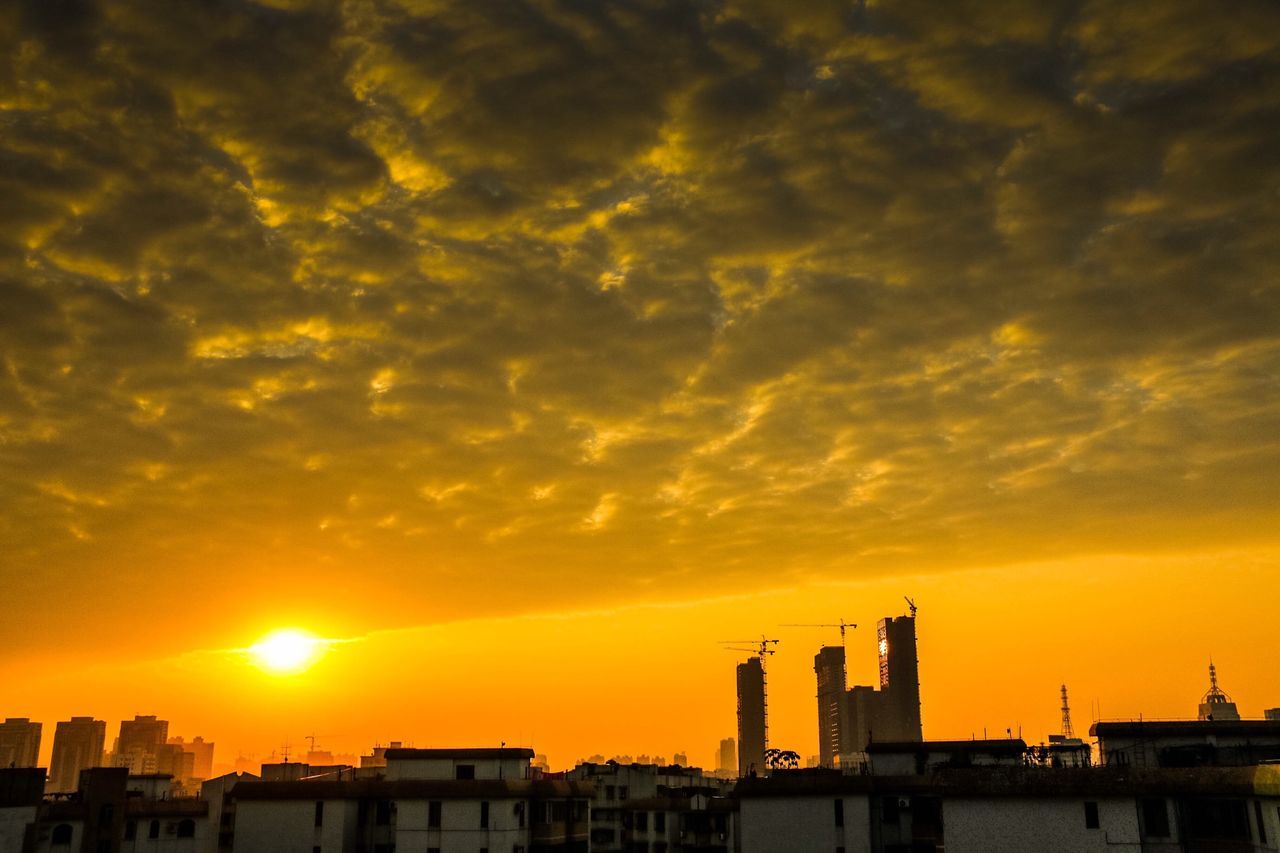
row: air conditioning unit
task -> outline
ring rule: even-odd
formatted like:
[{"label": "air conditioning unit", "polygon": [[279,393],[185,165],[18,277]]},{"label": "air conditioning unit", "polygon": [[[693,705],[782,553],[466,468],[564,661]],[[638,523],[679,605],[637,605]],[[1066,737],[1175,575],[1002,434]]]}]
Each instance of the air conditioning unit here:
[{"label": "air conditioning unit", "polygon": [[911,807],[911,801],[909,797],[903,797],[898,799],[898,805],[899,809],[909,810]]}]

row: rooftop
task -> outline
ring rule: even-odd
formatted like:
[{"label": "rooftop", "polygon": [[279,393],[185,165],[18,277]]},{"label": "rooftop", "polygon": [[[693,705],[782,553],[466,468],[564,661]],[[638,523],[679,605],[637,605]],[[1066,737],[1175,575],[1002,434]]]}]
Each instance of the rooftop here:
[{"label": "rooftop", "polygon": [[1092,724],[1089,733],[1093,737],[1158,736],[1246,735],[1280,737],[1280,720],[1130,720],[1126,721],[1099,721]]},{"label": "rooftop", "polygon": [[458,748],[454,749],[444,748],[428,749],[406,748],[388,748],[385,752],[386,760],[532,760],[535,755],[533,748],[504,748]]}]

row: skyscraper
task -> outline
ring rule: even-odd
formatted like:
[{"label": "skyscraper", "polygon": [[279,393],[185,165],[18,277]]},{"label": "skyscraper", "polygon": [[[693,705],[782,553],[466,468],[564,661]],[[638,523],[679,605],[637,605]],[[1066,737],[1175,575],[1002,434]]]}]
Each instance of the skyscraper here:
[{"label": "skyscraper", "polygon": [[753,773],[764,774],[764,753],[767,747],[767,733],[764,672],[760,656],[754,656],[737,666],[738,734],[738,776],[746,777]]},{"label": "skyscraper", "polygon": [[41,723],[32,721],[27,718],[7,718],[0,725],[0,767],[8,768],[13,767],[28,768],[37,766],[41,739]]},{"label": "skyscraper", "polygon": [[112,760],[112,766],[129,768],[132,774],[158,773],[157,758],[167,744],[168,721],[159,719],[153,715],[146,716],[136,715],[134,719],[122,721]]},{"label": "skyscraper", "polygon": [[73,717],[69,720],[56,723],[50,771],[49,792],[72,792],[77,790],[81,770],[102,766],[106,731],[106,722],[88,717]]},{"label": "skyscraper", "polygon": [[845,750],[845,734],[848,729],[846,691],[846,670],[845,651],[842,646],[822,647],[813,660],[817,683],[819,759],[821,766],[830,767],[835,766],[837,759]]},{"label": "skyscraper", "polygon": [[869,742],[917,742],[922,740],[918,667],[914,615],[880,619],[877,628],[877,642],[879,666],[879,689],[868,686],[855,686],[847,690],[845,697],[841,747],[842,754],[861,753]]},{"label": "skyscraper", "polygon": [[717,771],[723,775],[735,774],[737,770],[737,758],[736,743],[733,737],[721,739],[718,750]]},{"label": "skyscraper", "polygon": [[881,740],[900,741],[922,741],[918,664],[914,615],[880,619],[877,629],[881,690],[884,695],[882,730],[876,737]]}]

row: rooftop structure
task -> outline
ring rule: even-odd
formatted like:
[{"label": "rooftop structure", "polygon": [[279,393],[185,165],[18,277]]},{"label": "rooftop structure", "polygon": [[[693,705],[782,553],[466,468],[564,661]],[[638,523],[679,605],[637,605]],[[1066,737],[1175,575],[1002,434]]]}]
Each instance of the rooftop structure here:
[{"label": "rooftop structure", "polygon": [[1236,705],[1227,694],[1220,689],[1217,682],[1216,667],[1211,661],[1209,667],[1210,687],[1201,700],[1199,707],[1199,720],[1239,720],[1240,718]]}]

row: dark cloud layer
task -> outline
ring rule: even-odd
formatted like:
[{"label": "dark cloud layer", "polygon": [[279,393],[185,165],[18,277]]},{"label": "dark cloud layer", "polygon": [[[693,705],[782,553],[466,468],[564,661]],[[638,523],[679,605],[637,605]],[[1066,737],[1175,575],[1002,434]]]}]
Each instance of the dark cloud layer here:
[{"label": "dark cloud layer", "polygon": [[[0,570],[10,613],[57,595],[74,613],[108,615],[136,605],[139,589],[209,589],[196,615],[322,588],[389,620],[754,586],[798,575],[853,576],[890,567],[935,568],[1074,553],[1228,544],[1270,537],[1280,503],[1280,10],[1265,0],[1206,10],[1190,0],[1028,3],[486,2],[80,2],[9,3],[0,13]],[[0,637],[9,642],[31,625],[7,619]]]}]

